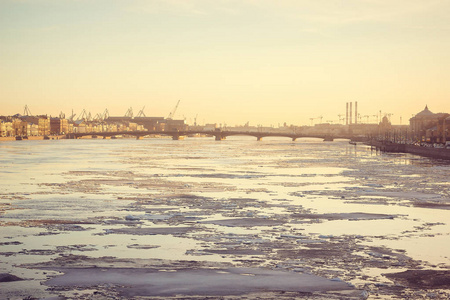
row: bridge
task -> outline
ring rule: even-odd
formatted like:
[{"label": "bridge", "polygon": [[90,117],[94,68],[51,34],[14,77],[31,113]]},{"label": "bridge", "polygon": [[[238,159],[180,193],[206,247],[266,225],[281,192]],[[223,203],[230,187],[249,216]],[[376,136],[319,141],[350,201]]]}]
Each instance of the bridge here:
[{"label": "bridge", "polygon": [[308,134],[294,133],[270,132],[237,131],[215,130],[217,131],[188,130],[184,131],[174,130],[170,131],[131,131],[109,132],[81,133],[71,133],[66,135],[66,138],[71,139],[77,139],[86,136],[99,136],[103,138],[121,136],[134,136],[139,139],[145,136],[158,135],[171,136],[173,140],[179,140],[186,136],[204,135],[209,136],[214,136],[216,141],[224,140],[230,136],[250,136],[255,137],[259,142],[265,137],[283,137],[290,138],[293,142],[300,138],[317,138],[322,139],[325,141],[332,141],[335,139],[349,139],[353,141],[361,141],[362,139],[353,135]]}]

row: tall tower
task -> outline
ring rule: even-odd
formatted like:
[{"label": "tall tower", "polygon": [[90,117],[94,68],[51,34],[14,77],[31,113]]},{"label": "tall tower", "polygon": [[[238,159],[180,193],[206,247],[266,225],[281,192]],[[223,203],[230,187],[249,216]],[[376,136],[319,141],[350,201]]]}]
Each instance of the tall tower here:
[{"label": "tall tower", "polygon": [[352,125],[352,102],[350,102],[349,115],[349,125]]},{"label": "tall tower", "polygon": [[355,101],[355,123],[354,121],[355,125],[356,125],[358,121],[358,117],[357,106],[357,101]]},{"label": "tall tower", "polygon": [[348,117],[349,111],[349,104],[347,101],[346,106],[346,125],[350,124],[349,123]]}]

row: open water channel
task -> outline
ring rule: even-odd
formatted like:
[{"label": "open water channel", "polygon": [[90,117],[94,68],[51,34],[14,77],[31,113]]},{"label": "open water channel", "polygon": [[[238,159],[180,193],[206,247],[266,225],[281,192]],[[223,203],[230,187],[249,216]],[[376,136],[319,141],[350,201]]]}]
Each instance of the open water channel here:
[{"label": "open water channel", "polygon": [[343,140],[326,142],[316,139],[301,139],[294,142],[284,138],[267,138],[261,141],[248,137],[230,137],[222,142],[206,137],[175,141],[164,138],[103,140],[99,139],[0,142],[0,293],[0,298],[20,299],[27,298],[125,299],[132,298],[240,298],[357,299],[448,298],[450,285],[450,166],[448,162],[404,154],[381,154],[364,145],[352,145]]}]

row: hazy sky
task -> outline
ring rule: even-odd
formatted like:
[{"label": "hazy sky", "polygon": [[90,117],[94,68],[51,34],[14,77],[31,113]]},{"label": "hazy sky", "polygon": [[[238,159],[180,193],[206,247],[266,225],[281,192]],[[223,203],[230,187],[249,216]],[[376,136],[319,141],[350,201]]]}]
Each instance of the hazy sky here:
[{"label": "hazy sky", "polygon": [[443,0],[186,0],[0,0],[0,116],[21,113],[27,104],[32,113],[57,115],[62,111],[69,115],[72,109],[78,114],[85,109],[94,115],[108,109],[111,115],[124,115],[130,106],[136,114],[143,106],[146,116],[168,116],[177,101],[181,100],[176,116],[191,122],[198,115],[198,122],[216,122],[230,125],[243,124],[250,120],[250,125],[311,124],[310,118],[323,116],[323,121],[338,121],[338,114],[345,114],[345,102],[358,101],[359,113],[372,121],[378,112],[391,113],[393,123],[405,122],[427,105],[434,112],[450,112],[450,1]]}]

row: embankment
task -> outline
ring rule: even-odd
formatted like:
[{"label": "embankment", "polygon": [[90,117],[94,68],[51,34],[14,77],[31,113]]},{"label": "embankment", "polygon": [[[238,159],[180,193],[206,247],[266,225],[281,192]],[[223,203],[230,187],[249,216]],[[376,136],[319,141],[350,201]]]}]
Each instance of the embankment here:
[{"label": "embankment", "polygon": [[382,151],[387,152],[392,152],[409,153],[433,158],[450,160],[450,149],[429,147],[405,144],[394,143],[390,142],[386,142],[372,141],[369,145],[373,146]]}]

